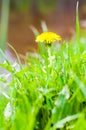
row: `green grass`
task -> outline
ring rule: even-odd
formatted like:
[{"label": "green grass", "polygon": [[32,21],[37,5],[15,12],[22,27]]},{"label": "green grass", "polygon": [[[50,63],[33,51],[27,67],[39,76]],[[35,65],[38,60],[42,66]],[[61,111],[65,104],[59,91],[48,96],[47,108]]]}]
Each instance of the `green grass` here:
[{"label": "green grass", "polygon": [[[28,53],[26,56],[24,66],[20,61],[18,55],[17,55],[18,59],[19,63],[14,64],[9,61],[6,57],[2,50],[0,50],[0,55],[2,55],[4,60],[4,62],[0,62],[0,66],[7,71],[4,75],[4,73],[0,74],[0,130],[86,130],[86,44],[86,37],[80,37],[80,31],[79,24],[78,11],[76,11],[76,38],[70,42],[66,41],[63,41],[62,44],[56,43],[58,44],[53,44],[50,49],[51,54],[52,62],[51,66],[49,66],[50,63],[47,50],[44,44],[38,43],[39,48],[38,52],[34,53]],[[38,33],[36,30],[34,31]]]}]

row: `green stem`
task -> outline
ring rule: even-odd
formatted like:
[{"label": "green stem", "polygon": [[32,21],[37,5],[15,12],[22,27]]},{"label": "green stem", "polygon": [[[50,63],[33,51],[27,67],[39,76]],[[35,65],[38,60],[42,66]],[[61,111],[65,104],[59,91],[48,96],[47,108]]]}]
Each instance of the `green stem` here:
[{"label": "green stem", "polygon": [[52,65],[52,61],[51,50],[49,46],[48,48],[48,54],[49,66],[50,68]]}]

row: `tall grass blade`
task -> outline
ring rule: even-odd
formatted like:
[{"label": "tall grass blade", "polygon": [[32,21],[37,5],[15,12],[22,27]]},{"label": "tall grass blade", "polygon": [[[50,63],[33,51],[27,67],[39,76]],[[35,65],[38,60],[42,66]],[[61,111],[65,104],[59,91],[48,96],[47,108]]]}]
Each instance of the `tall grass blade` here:
[{"label": "tall grass blade", "polygon": [[79,18],[79,14],[78,11],[79,13],[78,7],[79,9],[79,2],[78,0],[76,7],[76,38],[78,46],[78,50],[80,53],[80,27]]},{"label": "tall grass blade", "polygon": [[10,0],[2,0],[2,7],[1,20],[1,24],[0,37],[0,48],[4,50],[5,50],[6,46],[7,33],[8,21],[9,10],[9,6]]},{"label": "tall grass blade", "polygon": [[8,45],[14,52],[16,56],[21,69],[22,69],[22,64],[19,56],[17,52],[12,45],[8,43]]}]

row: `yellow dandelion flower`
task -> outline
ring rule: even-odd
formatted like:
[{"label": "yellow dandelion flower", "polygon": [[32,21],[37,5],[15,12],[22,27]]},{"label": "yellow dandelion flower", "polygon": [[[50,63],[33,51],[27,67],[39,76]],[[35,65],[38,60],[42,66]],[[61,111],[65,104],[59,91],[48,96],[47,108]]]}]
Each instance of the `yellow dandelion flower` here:
[{"label": "yellow dandelion flower", "polygon": [[50,44],[56,41],[61,41],[62,40],[61,36],[56,34],[57,33],[49,32],[44,32],[42,33],[36,37],[36,42],[43,42],[48,45],[52,45]]}]

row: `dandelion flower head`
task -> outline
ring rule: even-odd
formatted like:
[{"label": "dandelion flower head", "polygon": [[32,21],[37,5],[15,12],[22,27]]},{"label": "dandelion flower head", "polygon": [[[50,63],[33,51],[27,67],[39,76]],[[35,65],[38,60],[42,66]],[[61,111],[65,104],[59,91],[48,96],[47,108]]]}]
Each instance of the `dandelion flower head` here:
[{"label": "dandelion flower head", "polygon": [[49,32],[44,32],[42,33],[36,37],[36,42],[44,42],[46,44],[50,44],[56,41],[61,41],[61,36],[56,34],[57,33]]}]

